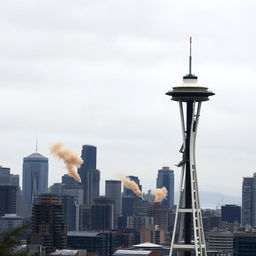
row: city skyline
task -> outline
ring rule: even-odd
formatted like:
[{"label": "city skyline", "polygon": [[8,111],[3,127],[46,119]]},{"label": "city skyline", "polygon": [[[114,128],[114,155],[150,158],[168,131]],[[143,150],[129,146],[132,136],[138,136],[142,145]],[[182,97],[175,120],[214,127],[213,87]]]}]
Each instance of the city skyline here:
[{"label": "city skyline", "polygon": [[97,146],[99,152],[98,166],[102,180],[116,179],[118,174],[139,176],[145,190],[154,187],[156,172],[161,166],[168,166],[175,171],[175,185],[179,180],[179,171],[174,165],[180,160],[177,148],[181,146],[180,125],[178,121],[178,108],[170,108],[164,93],[179,82],[178,78],[186,73],[188,49],[187,44],[189,36],[193,36],[194,72],[200,75],[199,84],[204,84],[216,92],[215,100],[202,110],[197,145],[197,154],[200,190],[219,191],[232,195],[241,196],[241,181],[243,176],[250,176],[254,172],[255,162],[254,158],[255,144],[254,98],[255,88],[253,77],[255,68],[254,43],[256,38],[252,32],[255,19],[253,12],[255,5],[254,1],[248,1],[246,5],[241,1],[234,1],[231,10],[227,3],[216,1],[209,4],[202,1],[191,3],[150,2],[143,0],[139,5],[136,1],[114,2],[94,1],[85,3],[78,1],[72,5],[67,2],[59,2],[54,5],[49,1],[42,3],[34,3],[29,0],[21,6],[18,2],[5,3],[0,11],[1,17],[2,39],[0,43],[0,85],[2,100],[0,104],[1,112],[0,140],[1,144],[0,165],[11,168],[12,173],[22,175],[22,158],[32,153],[35,146],[35,139],[38,134],[38,151],[49,158],[49,185],[60,181],[60,177],[65,173],[62,163],[49,154],[50,145],[56,141],[62,141],[69,147],[80,153],[82,144],[92,144]]}]

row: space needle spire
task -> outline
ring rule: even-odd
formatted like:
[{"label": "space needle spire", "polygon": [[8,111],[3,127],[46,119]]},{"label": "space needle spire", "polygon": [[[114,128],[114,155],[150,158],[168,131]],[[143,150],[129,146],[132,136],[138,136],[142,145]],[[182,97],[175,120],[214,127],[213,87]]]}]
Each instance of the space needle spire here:
[{"label": "space needle spire", "polygon": [[205,240],[202,219],[202,214],[199,201],[198,183],[197,178],[195,154],[195,143],[201,107],[201,103],[204,101],[208,101],[210,96],[215,94],[207,89],[207,87],[198,85],[196,76],[192,74],[192,60],[191,49],[192,40],[190,37],[189,73],[183,77],[183,85],[174,87],[169,91],[166,94],[172,97],[171,100],[179,102],[179,106],[181,121],[183,142],[180,151],[182,155],[182,159],[178,165],[176,166],[181,167],[181,178],[178,204],[177,204],[175,220],[169,256],[207,256]]}]

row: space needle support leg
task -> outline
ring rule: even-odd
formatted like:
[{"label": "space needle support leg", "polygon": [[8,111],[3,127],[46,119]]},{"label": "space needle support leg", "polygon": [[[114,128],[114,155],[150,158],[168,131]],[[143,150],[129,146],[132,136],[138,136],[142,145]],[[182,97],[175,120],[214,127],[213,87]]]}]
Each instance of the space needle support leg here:
[{"label": "space needle support leg", "polygon": [[[171,245],[170,249],[169,256],[172,256],[173,250],[173,246],[176,235],[176,231],[177,227],[178,217],[180,205],[181,203],[183,206],[183,201],[184,195],[183,190],[184,192],[184,173],[185,167],[183,164],[182,168],[180,180],[180,196],[179,194],[176,210],[176,212],[174,224],[172,238]],[[185,147],[185,128],[184,115],[182,102],[180,100],[179,104],[181,121],[182,130],[183,142],[182,148],[184,149]],[[182,230],[179,231],[182,232]],[[182,196],[183,193],[183,198]],[[182,224],[181,226],[183,226]]]}]

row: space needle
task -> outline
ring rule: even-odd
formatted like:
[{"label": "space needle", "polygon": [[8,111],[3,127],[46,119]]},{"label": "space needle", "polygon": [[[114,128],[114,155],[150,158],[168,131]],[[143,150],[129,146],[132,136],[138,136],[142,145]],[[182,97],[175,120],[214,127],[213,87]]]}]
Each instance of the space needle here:
[{"label": "space needle", "polygon": [[197,76],[192,74],[192,56],[191,54],[192,40],[190,36],[189,74],[188,74],[183,77],[183,85],[174,87],[165,94],[172,97],[171,99],[179,103],[179,107],[181,120],[183,143],[180,149],[180,153],[182,153],[182,159],[178,165],[181,169],[180,193],[176,210],[176,214],[169,256],[179,255],[180,256],[206,256],[207,254],[202,219],[202,212],[200,206],[196,168],[195,151],[195,143],[202,101],[208,101],[210,96],[215,94],[207,89],[209,88],[197,84]]}]

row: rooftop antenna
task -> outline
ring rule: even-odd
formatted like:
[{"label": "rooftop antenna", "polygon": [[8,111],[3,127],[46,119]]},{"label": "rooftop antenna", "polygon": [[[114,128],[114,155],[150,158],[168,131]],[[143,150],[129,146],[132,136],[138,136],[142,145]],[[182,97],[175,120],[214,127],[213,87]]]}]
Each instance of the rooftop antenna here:
[{"label": "rooftop antenna", "polygon": [[190,37],[190,45],[189,60],[189,74],[188,74],[184,76],[183,75],[183,79],[197,79],[197,76],[193,75],[192,72],[192,37]]},{"label": "rooftop antenna", "polygon": [[36,154],[38,151],[38,136],[36,136],[36,146],[35,144],[36,148],[35,147],[36,150]]},{"label": "rooftop antenna", "polygon": [[190,37],[190,49],[189,64],[189,74],[192,75],[191,71],[192,67],[192,37]]}]

